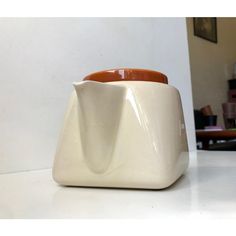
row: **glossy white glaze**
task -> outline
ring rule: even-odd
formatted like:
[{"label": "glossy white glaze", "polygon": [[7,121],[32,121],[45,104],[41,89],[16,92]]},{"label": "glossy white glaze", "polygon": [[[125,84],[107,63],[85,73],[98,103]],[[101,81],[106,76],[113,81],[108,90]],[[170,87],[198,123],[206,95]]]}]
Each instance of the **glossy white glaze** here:
[{"label": "glossy white glaze", "polygon": [[188,164],[188,152],[186,134],[182,109],[179,93],[174,87],[161,83],[137,81],[100,83],[91,81],[85,81],[78,83],[74,83],[75,89],[70,100],[59,142],[54,164],[53,175],[55,180],[62,185],[108,187],[143,188],[157,189],[167,187],[176,181],[183,173],[186,169]]}]

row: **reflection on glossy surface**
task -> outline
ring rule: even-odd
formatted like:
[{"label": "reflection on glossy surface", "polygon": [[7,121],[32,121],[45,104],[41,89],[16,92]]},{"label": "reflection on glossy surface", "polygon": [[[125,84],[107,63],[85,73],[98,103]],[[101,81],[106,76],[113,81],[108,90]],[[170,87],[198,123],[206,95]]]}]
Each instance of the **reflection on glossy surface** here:
[{"label": "reflection on glossy surface", "polygon": [[142,69],[122,68],[118,68],[120,69],[114,69],[103,71],[96,72],[85,77],[84,80],[89,80],[102,82],[123,81],[151,81],[153,82],[166,83],[167,85],[168,81],[167,76],[159,72],[150,70]]},{"label": "reflection on glossy surface", "polygon": [[[57,191],[54,196],[53,203],[53,210],[62,217],[79,217],[90,218],[92,217],[97,218],[133,218],[154,217],[162,214],[166,215],[174,213],[186,214],[186,213],[190,214],[191,208],[191,193],[189,187],[183,192],[184,188],[189,185],[189,180],[187,176],[184,176],[179,179],[175,185],[165,190],[153,191],[154,190],[115,189],[85,188],[79,189],[75,187],[69,187],[65,189],[64,188]],[[71,212],[78,212],[73,216],[71,214]],[[94,193],[96,190],[96,196]]]},{"label": "reflection on glossy surface", "polygon": [[[140,111],[140,107],[139,103],[135,100],[135,97],[132,90],[129,87],[127,90],[126,96],[126,100],[128,100],[130,104],[134,111],[136,117],[138,121],[140,126],[142,126]],[[139,110],[138,108],[139,105]]]},{"label": "reflection on glossy surface", "polygon": [[197,157],[195,153],[191,153],[190,162],[190,166],[185,175],[169,188],[161,190],[107,189],[99,188],[62,187],[55,184],[51,178],[51,170],[35,171],[10,174],[0,175],[0,217],[3,218],[151,218],[167,216],[172,217],[180,216],[183,217],[215,217],[219,218],[224,217],[236,217],[236,152],[204,152],[199,152]]}]

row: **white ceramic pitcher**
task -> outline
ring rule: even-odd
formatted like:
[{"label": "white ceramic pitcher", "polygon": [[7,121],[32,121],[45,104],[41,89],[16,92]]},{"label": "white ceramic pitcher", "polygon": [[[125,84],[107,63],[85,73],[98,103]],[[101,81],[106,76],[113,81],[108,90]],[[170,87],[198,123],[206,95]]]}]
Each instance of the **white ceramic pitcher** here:
[{"label": "white ceramic pitcher", "polygon": [[55,181],[62,185],[75,186],[84,186],[130,188],[136,188],[159,189],[168,187],[182,175],[188,166],[188,146],[180,96],[177,89],[167,84],[167,77],[159,72],[137,69],[118,69],[94,73],[86,77],[82,82],[74,83],[74,90],[70,99],[59,140],[53,170],[53,176]]}]

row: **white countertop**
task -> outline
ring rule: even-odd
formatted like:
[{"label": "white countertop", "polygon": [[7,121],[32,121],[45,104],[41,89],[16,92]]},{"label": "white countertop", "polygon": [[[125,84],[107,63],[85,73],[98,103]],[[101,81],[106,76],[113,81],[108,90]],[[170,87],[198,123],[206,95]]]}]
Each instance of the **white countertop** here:
[{"label": "white countertop", "polygon": [[58,186],[52,179],[51,174],[51,170],[45,170],[22,172],[0,175],[0,218],[151,218],[165,216],[178,216],[223,217],[231,218],[236,216],[236,152],[204,152],[191,153],[190,167],[184,176],[168,189],[155,191],[145,190],[115,189],[83,188]]}]

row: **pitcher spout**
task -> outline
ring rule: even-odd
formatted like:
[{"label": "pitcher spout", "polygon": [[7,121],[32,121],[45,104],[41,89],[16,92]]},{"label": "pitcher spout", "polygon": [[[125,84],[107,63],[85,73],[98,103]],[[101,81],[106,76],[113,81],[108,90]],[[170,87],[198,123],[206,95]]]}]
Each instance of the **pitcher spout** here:
[{"label": "pitcher spout", "polygon": [[78,111],[81,142],[84,156],[90,170],[96,173],[104,173],[108,168],[111,162],[113,150],[116,143],[117,134],[119,127],[126,92],[126,88],[122,86],[90,81],[85,81],[73,84],[78,98]]}]

